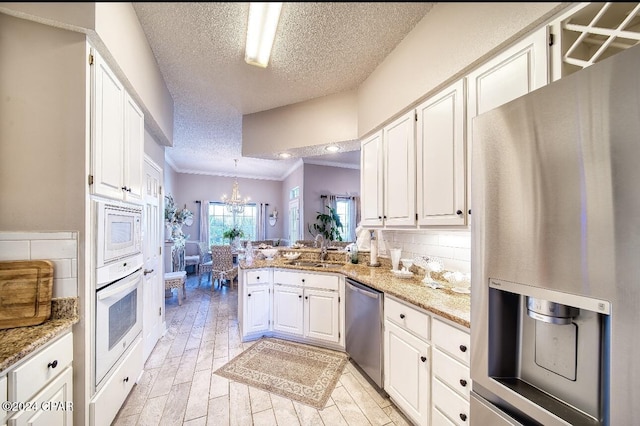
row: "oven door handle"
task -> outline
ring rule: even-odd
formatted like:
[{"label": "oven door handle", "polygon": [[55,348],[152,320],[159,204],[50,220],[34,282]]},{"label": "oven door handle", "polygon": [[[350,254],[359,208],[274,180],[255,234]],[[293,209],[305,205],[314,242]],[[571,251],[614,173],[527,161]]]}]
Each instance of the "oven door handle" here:
[{"label": "oven door handle", "polygon": [[128,284],[122,287],[118,286],[117,288],[100,291],[97,296],[97,300],[104,300],[118,294],[124,293],[129,290],[137,287],[139,279],[137,278]]}]

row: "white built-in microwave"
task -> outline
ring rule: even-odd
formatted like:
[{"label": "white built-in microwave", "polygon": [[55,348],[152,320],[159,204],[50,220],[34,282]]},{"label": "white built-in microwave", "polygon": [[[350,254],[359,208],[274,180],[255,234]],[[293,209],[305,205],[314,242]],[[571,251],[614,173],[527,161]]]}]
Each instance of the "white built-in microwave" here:
[{"label": "white built-in microwave", "polygon": [[141,254],[142,250],[142,207],[137,205],[95,200],[96,214],[97,248],[96,253],[97,269],[115,262]]}]

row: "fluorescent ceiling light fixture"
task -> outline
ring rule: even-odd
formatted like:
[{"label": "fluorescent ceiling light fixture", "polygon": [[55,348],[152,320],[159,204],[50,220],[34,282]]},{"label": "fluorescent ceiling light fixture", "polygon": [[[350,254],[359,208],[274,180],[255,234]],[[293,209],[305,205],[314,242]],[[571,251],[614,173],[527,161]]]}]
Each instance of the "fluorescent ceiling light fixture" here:
[{"label": "fluorescent ceiling light fixture", "polygon": [[290,158],[292,154],[284,152],[282,153],[281,153],[278,155],[282,158]]},{"label": "fluorescent ceiling light fixture", "polygon": [[325,147],[325,150],[331,152],[338,152],[340,149],[340,147],[335,145],[332,145]]},{"label": "fluorescent ceiling light fixture", "polygon": [[272,2],[261,3],[259,2],[251,2],[249,8],[249,14],[245,55],[245,61],[249,64],[261,67],[266,68],[269,61],[282,6],[282,3]]}]

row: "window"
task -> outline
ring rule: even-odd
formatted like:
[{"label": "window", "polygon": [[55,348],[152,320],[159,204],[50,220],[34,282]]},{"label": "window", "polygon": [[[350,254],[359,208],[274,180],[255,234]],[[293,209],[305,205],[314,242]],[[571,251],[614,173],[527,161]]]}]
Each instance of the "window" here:
[{"label": "window", "polygon": [[340,218],[340,220],[343,226],[342,230],[340,232],[343,241],[355,241],[355,225],[354,220],[352,212],[352,208],[353,200],[350,198],[344,198],[336,197],[336,212]]},{"label": "window", "polygon": [[228,240],[223,238],[223,233],[228,229],[235,225],[241,228],[244,233],[244,239],[255,240],[257,225],[258,207],[254,204],[247,204],[243,213],[232,213],[228,211],[226,205],[221,202],[210,202],[209,207],[209,245],[216,245],[229,244]]}]

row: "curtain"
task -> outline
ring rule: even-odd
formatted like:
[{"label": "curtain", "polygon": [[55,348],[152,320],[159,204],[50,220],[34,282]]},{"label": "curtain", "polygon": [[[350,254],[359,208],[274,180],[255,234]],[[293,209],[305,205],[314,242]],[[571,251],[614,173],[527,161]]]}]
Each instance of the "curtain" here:
[{"label": "curtain", "polygon": [[356,229],[359,224],[360,220],[360,196],[351,196],[349,206],[349,224],[350,224],[347,235],[347,241],[356,241]]},{"label": "curtain", "polygon": [[210,244],[209,235],[209,206],[210,202],[207,200],[201,200],[200,203],[200,218],[199,237],[199,241],[203,242],[207,248]]},{"label": "curtain", "polygon": [[260,203],[258,211],[258,215],[256,225],[257,229],[256,236],[256,240],[266,240],[266,229],[267,213],[267,209],[268,203]]},{"label": "curtain", "polygon": [[332,209],[336,210],[337,208],[337,197],[334,195],[328,195],[323,198],[323,208],[322,213],[328,213],[326,206],[330,206]]}]

